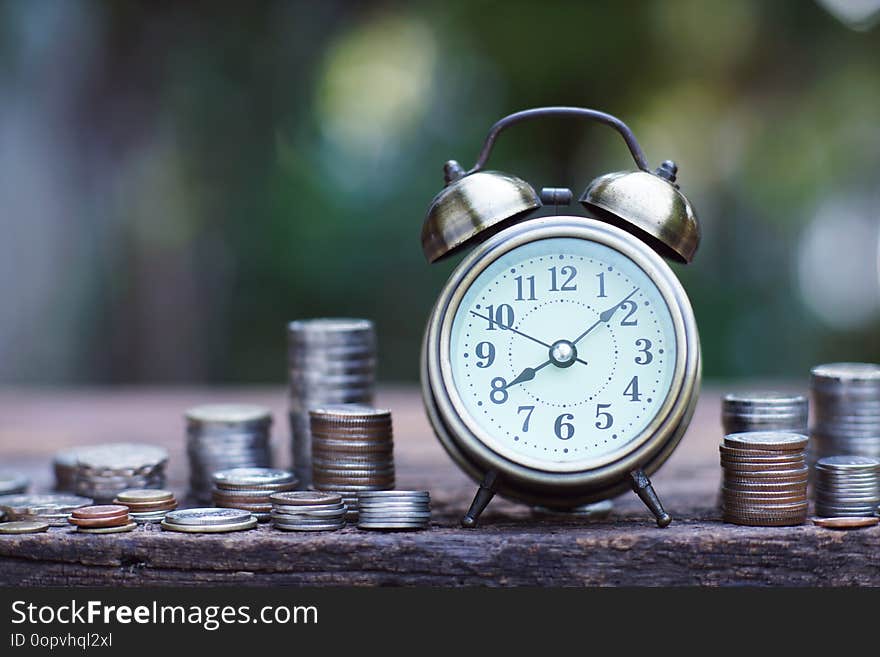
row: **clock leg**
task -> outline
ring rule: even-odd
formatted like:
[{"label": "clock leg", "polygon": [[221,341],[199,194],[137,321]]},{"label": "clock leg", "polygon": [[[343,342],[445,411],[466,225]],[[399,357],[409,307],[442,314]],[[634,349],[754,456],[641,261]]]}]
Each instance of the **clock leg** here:
[{"label": "clock leg", "polygon": [[664,528],[668,526],[672,520],[670,515],[666,512],[649,479],[643,470],[639,469],[630,472],[631,484],[634,491],[653,514],[655,516],[658,527]]},{"label": "clock leg", "polygon": [[467,512],[461,521],[462,526],[466,528],[475,528],[479,517],[493,498],[496,492],[497,472],[494,470],[490,470],[483,479]]}]

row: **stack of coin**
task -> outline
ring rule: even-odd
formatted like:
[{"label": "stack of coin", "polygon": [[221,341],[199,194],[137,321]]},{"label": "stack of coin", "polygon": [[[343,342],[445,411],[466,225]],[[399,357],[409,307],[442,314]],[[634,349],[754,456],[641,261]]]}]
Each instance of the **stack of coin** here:
[{"label": "stack of coin", "polygon": [[308,412],[315,407],[327,404],[350,403],[373,404],[377,361],[375,331],[372,321],[360,319],[315,319],[294,321],[288,325],[289,413],[294,470],[303,486],[311,485],[311,438]]},{"label": "stack of coin", "polygon": [[94,504],[93,499],[67,494],[24,494],[0,496],[0,507],[6,514],[8,520],[24,520],[43,521],[52,526],[67,526],[70,515],[75,509]]},{"label": "stack of coin", "polygon": [[808,439],[806,435],[784,432],[751,432],[726,435],[720,447],[723,474],[722,489],[722,510],[724,522],[755,526],[778,526],[803,524],[807,513],[807,481],[806,450]]},{"label": "stack of coin", "polygon": [[0,472],[0,495],[12,495],[25,493],[30,485],[30,480],[25,476],[9,472]]},{"label": "stack of coin", "polygon": [[812,406],[814,413],[814,423],[811,434],[812,450],[811,457],[814,462],[827,456],[846,455],[857,455],[880,458],[880,365],[863,363],[835,363],[814,367],[811,373]]},{"label": "stack of coin", "polygon": [[342,494],[349,511],[349,519],[357,519],[357,494],[362,491],[383,490],[393,489],[395,484],[391,411],[358,404],[340,404],[320,407],[310,411],[312,442],[312,480],[315,489]]},{"label": "stack of coin", "polygon": [[135,488],[161,488],[165,486],[165,469],[168,459],[167,449],[153,445],[120,443],[99,445],[77,449],[76,494],[89,497],[100,503],[112,501],[120,491]]},{"label": "stack of coin", "polygon": [[129,515],[134,522],[141,524],[161,522],[167,513],[176,509],[178,505],[176,498],[171,491],[159,489],[129,489],[119,493],[112,503],[125,506],[129,509]]},{"label": "stack of coin", "polygon": [[75,493],[76,489],[76,476],[79,450],[83,447],[70,447],[57,452],[53,458],[53,469],[55,480],[55,490],[59,492],[66,492]]},{"label": "stack of coin", "polygon": [[390,490],[388,491],[363,491],[358,493],[358,528],[372,530],[408,530],[425,529],[429,527],[431,515],[430,506],[430,496],[428,491],[414,491]]},{"label": "stack of coin", "polygon": [[106,534],[128,532],[136,528],[137,524],[129,517],[129,510],[126,505],[108,505],[88,506],[79,508],[73,511],[69,520],[70,524],[75,525],[79,533],[94,534]]},{"label": "stack of coin", "polygon": [[199,501],[208,503],[211,499],[214,472],[236,468],[266,468],[272,466],[270,435],[272,420],[271,411],[260,406],[231,404],[202,405],[186,412],[187,430],[187,447],[190,469],[190,494]]},{"label": "stack of coin", "polygon": [[171,511],[160,524],[164,530],[188,533],[222,533],[254,529],[257,525],[257,519],[249,512],[237,509],[219,508],[197,508]]},{"label": "stack of coin", "polygon": [[272,509],[272,502],[269,497],[274,493],[294,490],[298,483],[293,473],[285,470],[266,468],[236,468],[217,472],[213,477],[214,486],[213,499],[215,506],[225,508],[233,508],[249,511],[260,521],[269,521]]},{"label": "stack of coin", "polygon": [[814,474],[815,509],[817,516],[828,517],[873,516],[880,501],[880,459],[860,456],[833,456],[821,459],[816,463]]},{"label": "stack of coin", "polygon": [[725,435],[737,433],[760,431],[788,431],[806,435],[808,431],[808,403],[805,395],[768,391],[756,391],[743,393],[733,393],[725,395],[722,404],[722,423]]},{"label": "stack of coin", "polygon": [[272,508],[271,517],[274,528],[285,531],[331,531],[341,529],[345,526],[345,518],[346,508],[340,495],[310,491],[292,491],[275,493],[271,495]]}]

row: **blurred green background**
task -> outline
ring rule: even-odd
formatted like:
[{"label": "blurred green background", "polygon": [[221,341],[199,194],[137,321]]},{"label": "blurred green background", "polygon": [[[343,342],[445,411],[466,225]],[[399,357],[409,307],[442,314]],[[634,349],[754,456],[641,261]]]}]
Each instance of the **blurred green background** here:
[{"label": "blurred green background", "polygon": [[[679,164],[679,182],[702,218],[704,241],[693,266],[676,267],[690,295],[701,327],[706,377],[804,377],[811,363],[830,360],[880,360],[878,260],[880,233],[880,30],[873,29],[877,0],[763,1],[667,0],[626,1],[262,2],[212,3],[46,0],[0,0],[0,379],[3,383],[280,382],[285,378],[285,323],[297,317],[368,316],[379,325],[382,381],[415,381],[420,336],[431,305],[455,262],[427,266],[418,238],[424,211],[442,184],[442,162],[453,157],[470,167],[492,122],[511,111],[542,104],[582,105],[615,113],[631,125],[653,165],[669,157]],[[502,137],[490,163],[540,186],[571,186],[577,194],[600,173],[633,167],[624,145],[611,130],[565,121],[521,125]]]}]

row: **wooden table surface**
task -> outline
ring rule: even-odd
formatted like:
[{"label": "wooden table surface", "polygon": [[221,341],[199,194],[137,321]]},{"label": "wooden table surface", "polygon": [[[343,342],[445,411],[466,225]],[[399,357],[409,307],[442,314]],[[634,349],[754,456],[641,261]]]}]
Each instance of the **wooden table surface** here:
[{"label": "wooden table surface", "polygon": [[[383,389],[378,403],[393,410],[398,488],[430,489],[435,518],[431,530],[406,533],[373,533],[349,527],[341,531],[310,534],[282,533],[263,525],[257,530],[226,535],[188,535],[161,531],[157,526],[140,527],[132,533],[103,536],[78,535],[68,528],[54,528],[45,534],[0,537],[0,585],[118,586],[243,584],[248,585],[491,585],[880,585],[880,528],[843,532],[820,529],[809,524],[787,528],[751,528],[721,524],[716,506],[720,474],[716,447],[720,438],[719,389],[704,389],[694,420],[679,449],[653,479],[657,491],[674,520],[670,528],[658,529],[638,498],[630,494],[617,498],[612,516],[603,520],[541,515],[496,497],[476,530],[460,530],[458,523],[476,488],[447,457],[429,428],[416,387]],[[0,390],[0,468],[30,474],[37,492],[51,488],[50,456],[61,447],[104,442],[150,442],[170,449],[169,475],[171,487],[182,497],[187,487],[182,414],[187,407],[209,402],[234,401],[263,404],[275,412],[274,436],[279,465],[290,464],[283,389],[172,389],[115,388],[84,390]]]}]

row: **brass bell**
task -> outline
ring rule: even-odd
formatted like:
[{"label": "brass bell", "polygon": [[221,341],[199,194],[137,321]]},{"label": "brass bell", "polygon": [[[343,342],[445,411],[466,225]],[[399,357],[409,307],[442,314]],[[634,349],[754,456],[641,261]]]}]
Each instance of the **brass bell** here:
[{"label": "brass bell", "polygon": [[472,243],[478,235],[483,240],[542,206],[540,197],[526,181],[507,173],[483,170],[498,136],[507,127],[524,121],[553,116],[561,116],[585,119],[609,126],[621,134],[639,170],[606,174],[592,181],[580,199],[581,204],[596,218],[618,226],[646,242],[663,256],[684,263],[692,262],[700,240],[699,222],[691,205],[675,184],[677,166],[668,160],[652,173],[643,151],[628,126],[615,116],[592,109],[571,107],[543,107],[520,111],[502,118],[492,126],[474,166],[466,172],[455,160],[447,162],[445,168],[446,187],[433,199],[423,225],[421,237],[423,251],[428,261],[432,263]]},{"label": "brass bell", "polygon": [[421,238],[423,252],[430,264],[466,245],[479,234],[483,238],[501,229],[512,219],[523,216],[541,206],[541,201],[532,186],[516,176],[497,171],[482,171],[466,174],[458,163],[453,160],[445,164],[445,174],[447,185],[432,201],[423,224]]},{"label": "brass bell", "polygon": [[635,234],[647,242],[662,255],[683,263],[691,263],[700,241],[700,229],[697,217],[690,203],[675,184],[677,166],[672,161],[666,161],[653,173],[646,171],[627,171],[611,173],[599,177],[591,182],[579,200],[584,207],[602,219]]}]

